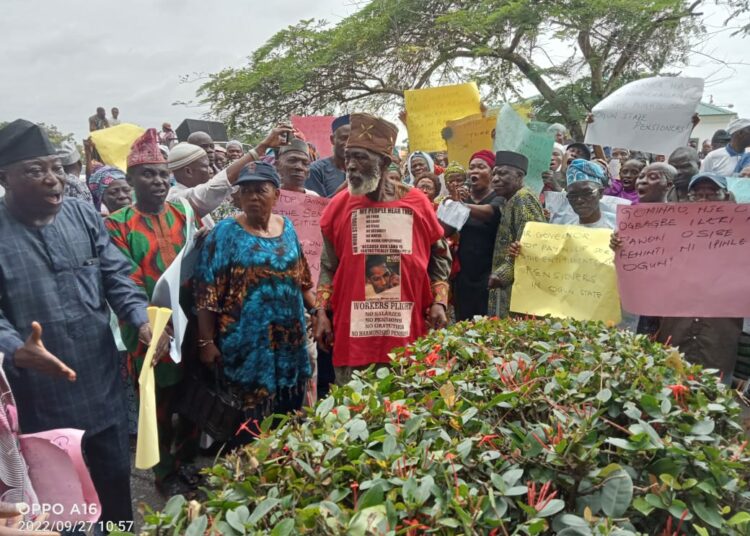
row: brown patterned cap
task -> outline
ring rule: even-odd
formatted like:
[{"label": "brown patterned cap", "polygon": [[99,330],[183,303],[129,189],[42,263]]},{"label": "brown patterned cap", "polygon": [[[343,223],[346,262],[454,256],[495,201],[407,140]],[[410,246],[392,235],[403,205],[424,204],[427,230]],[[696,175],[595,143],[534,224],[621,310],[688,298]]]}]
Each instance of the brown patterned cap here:
[{"label": "brown patterned cap", "polygon": [[393,160],[393,152],[398,132],[397,127],[391,123],[381,118],[365,113],[352,113],[350,117],[351,130],[346,147],[349,148],[363,148],[387,157]]}]

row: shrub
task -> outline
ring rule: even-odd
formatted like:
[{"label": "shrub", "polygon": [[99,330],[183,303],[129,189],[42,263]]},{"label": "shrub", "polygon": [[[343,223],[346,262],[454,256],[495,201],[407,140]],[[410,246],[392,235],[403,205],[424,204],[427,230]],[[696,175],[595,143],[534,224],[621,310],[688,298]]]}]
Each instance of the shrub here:
[{"label": "shrub", "polygon": [[738,421],[739,405],[711,371],[686,364],[675,350],[601,324],[546,320],[501,321],[484,319],[432,333],[409,347],[395,351],[393,367],[367,371],[323,400],[303,419],[291,419],[272,431],[270,419],[258,426],[259,439],[209,470],[208,500],[188,505],[183,497],[172,498],[163,512],[147,516],[148,530],[165,529],[160,534],[259,534],[484,534],[495,535],[556,533],[562,535],[625,534],[750,534],[750,451]]}]

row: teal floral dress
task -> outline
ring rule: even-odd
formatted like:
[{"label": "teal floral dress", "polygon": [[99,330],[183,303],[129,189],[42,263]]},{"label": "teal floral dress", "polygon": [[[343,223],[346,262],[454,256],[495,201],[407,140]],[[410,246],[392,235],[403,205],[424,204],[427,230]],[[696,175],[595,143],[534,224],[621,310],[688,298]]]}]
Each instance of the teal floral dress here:
[{"label": "teal floral dress", "polygon": [[233,217],[219,222],[204,242],[195,271],[194,278],[197,309],[217,313],[216,342],[220,351],[225,376],[241,395],[246,410],[257,409],[263,415],[279,411],[279,401],[303,399],[306,380],[311,376],[311,368],[306,347],[306,328],[302,293],[313,287],[310,271],[292,223],[285,217],[282,235],[270,238],[257,237],[247,232]]}]

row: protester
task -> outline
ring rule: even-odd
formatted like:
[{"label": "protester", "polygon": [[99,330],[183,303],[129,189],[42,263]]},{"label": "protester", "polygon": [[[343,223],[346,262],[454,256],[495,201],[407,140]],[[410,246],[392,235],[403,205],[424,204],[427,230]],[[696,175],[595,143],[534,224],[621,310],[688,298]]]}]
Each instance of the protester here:
[{"label": "protester", "polygon": [[80,154],[74,143],[65,141],[57,152],[60,158],[61,163],[65,172],[65,186],[64,195],[70,197],[76,198],[86,202],[92,202],[92,197],[90,192],[80,177],[83,167]]},{"label": "protester", "polygon": [[98,107],[96,110],[96,114],[89,118],[89,129],[91,132],[102,129],[109,128],[109,123],[106,117],[106,110],[102,107]]},{"label": "protester", "polygon": [[633,204],[639,203],[639,197],[636,188],[637,179],[646,164],[642,160],[630,159],[625,162],[620,169],[619,178],[614,178],[603,194],[628,200]]},{"label": "protester", "polygon": [[[105,222],[113,242],[131,263],[131,278],[150,300],[157,281],[172,262],[185,244],[188,225],[193,225],[190,202],[171,203],[166,201],[169,190],[170,174],[167,163],[158,148],[156,129],[148,129],[133,145],[127,159],[127,180],[135,192],[135,203],[110,215]],[[154,367],[160,460],[153,469],[158,489],[167,496],[184,490],[195,482],[188,469],[180,470],[181,464],[190,462],[197,452],[197,431],[184,417],[175,415],[184,369],[165,353]],[[122,326],[121,334],[129,353],[129,361],[134,377],[138,377],[147,350],[129,326]]]},{"label": "protester", "polygon": [[663,203],[667,202],[669,193],[673,186],[674,179],[677,175],[677,170],[669,164],[656,162],[644,167],[639,176],[636,182],[636,190],[639,196],[639,203]]},{"label": "protester", "polygon": [[[345,153],[348,189],[335,197],[324,211],[321,222],[324,243],[317,297],[317,315],[316,338],[323,349],[330,349],[334,340],[333,355],[337,384],[345,383],[353,371],[373,363],[388,363],[392,348],[406,345],[426,333],[425,312],[430,325],[438,329],[445,325],[450,257],[442,237],[443,231],[429,201],[421,191],[388,180],[387,175],[397,134],[397,128],[385,120],[366,114],[351,114],[351,130]],[[367,300],[365,294],[367,257],[371,255],[387,255],[399,265],[400,299],[386,307],[393,308],[393,329],[383,329],[368,312],[376,310],[385,304],[379,300]],[[382,232],[365,233],[365,221],[373,220]],[[355,241],[352,230],[361,226],[364,234]],[[333,312],[333,328],[327,314],[328,310]]]},{"label": "protester", "polygon": [[702,144],[701,149],[699,153],[701,160],[705,158],[714,148],[712,144],[712,141],[708,139],[705,139]]},{"label": "protester", "polygon": [[492,270],[489,280],[489,298],[488,315],[506,317],[509,313],[510,297],[514,276],[514,260],[507,250],[512,242],[519,241],[527,222],[545,222],[546,218],[535,194],[524,186],[524,178],[528,169],[528,160],[523,154],[507,151],[498,151],[495,156],[492,185],[496,194],[506,200],[500,224],[497,231],[493,255]]},{"label": "protester", "polygon": [[[233,391],[241,398],[246,419],[260,420],[271,414],[300,410],[311,369],[306,344],[305,307],[312,308],[314,304],[313,285],[308,265],[291,221],[271,212],[279,197],[280,178],[271,165],[259,162],[243,169],[237,183],[243,213],[238,217],[221,221],[204,242],[195,271],[195,295],[199,326],[199,350],[201,362],[209,366],[218,366],[218,362]],[[246,433],[241,439],[249,442],[253,438]]]},{"label": "protester", "polygon": [[433,160],[437,166],[439,166],[443,168],[447,167],[449,163],[447,151],[438,151],[433,154]]},{"label": "protester", "polygon": [[111,115],[112,115],[111,119],[107,120],[110,126],[115,126],[121,124],[121,120],[119,118],[119,108],[115,107],[114,106],[111,110]]},{"label": "protester", "polygon": [[672,202],[684,202],[687,198],[688,186],[692,177],[698,173],[700,166],[700,159],[696,150],[690,147],[679,147],[672,152],[667,162],[677,170],[677,174],[673,180],[673,189],[668,196],[668,200]]},{"label": "protester", "polygon": [[626,161],[628,161],[631,157],[629,149],[619,148],[613,148],[611,151],[611,156],[612,160],[619,160],[621,165],[624,165]]},{"label": "protester", "polygon": [[133,200],[132,197],[132,189],[127,181],[125,173],[113,166],[104,166],[97,169],[87,180],[88,186],[92,196],[92,202],[97,211],[102,212],[102,205],[103,203],[108,213],[112,213],[131,204]]},{"label": "protester", "polygon": [[216,144],[215,143],[214,148],[215,153],[214,155],[216,167],[220,170],[223,170],[226,166],[228,161],[227,156],[227,152],[225,148],[220,145]]},{"label": "protester", "polygon": [[387,178],[393,182],[402,183],[402,176],[401,171],[398,165],[392,163],[388,165],[388,169]]},{"label": "protester", "polygon": [[170,148],[178,142],[178,138],[176,134],[172,128],[170,123],[164,122],[162,125],[162,129],[159,133],[158,137],[159,143],[166,146]]},{"label": "protester", "polygon": [[725,147],[729,142],[731,138],[727,131],[723,129],[718,129],[713,135],[711,141],[712,150],[716,150]]},{"label": "protester", "polygon": [[125,400],[119,375],[118,353],[110,328],[108,303],[120,319],[130,327],[136,339],[148,346],[152,334],[146,315],[147,298],[128,277],[130,265],[112,244],[100,216],[92,205],[63,196],[64,172],[59,159],[44,130],[30,122],[19,119],[0,130],[0,182],[7,191],[0,203],[0,289],[0,352],[4,353],[3,367],[18,403],[19,427],[27,434],[58,428],[77,428],[85,431],[82,447],[88,467],[102,507],[100,521],[123,522],[132,520],[130,488],[130,461]]},{"label": "protester", "polygon": [[466,186],[467,178],[467,173],[465,168],[459,163],[454,161],[449,163],[444,172],[445,183],[450,195],[455,198],[465,201],[469,198],[469,192]]},{"label": "protester", "polygon": [[[680,350],[688,361],[700,364],[707,368],[719,369],[723,382],[729,385],[732,381],[732,376],[736,362],[738,345],[743,323],[743,318],[704,318],[682,317],[676,318],[666,317],[662,318],[641,316],[638,326],[638,332],[654,336],[656,340],[664,344],[671,344]],[[693,177],[688,185],[687,202],[733,202],[728,190],[726,178],[714,173],[701,172]],[[644,192],[640,202],[664,202],[669,186],[668,177],[677,175],[675,170],[669,166],[659,171],[653,167],[665,164],[654,164],[646,169],[639,180],[639,192]],[[622,246],[622,240],[615,234],[612,239],[611,245],[616,252]],[[656,174],[661,175],[660,180],[656,180]],[[657,193],[662,193],[659,200]]]},{"label": "protester", "polygon": [[434,205],[440,189],[440,179],[433,173],[427,173],[421,177],[415,186],[424,193]]},{"label": "protester", "polygon": [[551,191],[562,191],[565,181],[564,175],[561,171],[562,163],[565,153],[565,149],[562,145],[555,143],[552,150],[549,170],[541,173],[543,185],[540,197],[540,202],[544,204],[544,193]]},{"label": "protester", "polygon": [[554,137],[555,143],[562,145],[564,145],[566,141],[568,134],[568,130],[564,125],[557,123],[550,125],[547,129],[547,134],[548,134]]},{"label": "protester", "polygon": [[700,172],[713,172],[725,176],[737,175],[746,167],[750,164],[750,154],[746,153],[746,149],[750,146],[750,119],[744,118],[733,120],[727,127],[727,133],[730,137],[730,141],[725,147],[717,149],[708,154],[701,164]]},{"label": "protester", "polygon": [[207,153],[212,174],[216,174],[221,170],[216,166],[215,159],[215,155],[214,142],[210,135],[202,131],[198,131],[190,134],[186,141],[191,144],[199,146]]},{"label": "protester", "polygon": [[276,169],[280,177],[281,183],[284,189],[312,195],[318,196],[317,192],[305,188],[305,186],[310,168],[310,157],[308,153],[308,144],[300,139],[292,138],[288,144],[280,147],[278,153],[278,157],[276,163]]},{"label": "protester", "polygon": [[237,140],[232,140],[226,143],[226,154],[228,162],[230,163],[240,158],[244,155],[244,151],[243,146],[241,142]]},{"label": "protester", "polygon": [[309,175],[304,187],[314,191],[322,197],[333,197],[345,181],[345,148],[350,132],[350,123],[349,114],[335,118],[331,125],[332,133],[330,138],[333,149],[333,156],[316,161],[310,166]]},{"label": "protester", "polygon": [[586,144],[578,142],[569,144],[566,148],[565,161],[568,165],[571,161],[576,159],[591,160],[591,152],[589,148]]},{"label": "protester", "polygon": [[[501,212],[505,200],[490,188],[495,161],[495,154],[488,150],[482,150],[473,154],[469,163],[469,175],[470,187],[468,198],[461,199],[454,194],[452,200],[465,202],[470,211],[470,217],[460,231],[460,238],[457,249],[460,271],[454,276],[452,288],[456,320],[460,321],[472,318],[477,315],[486,315],[489,296],[488,283],[492,267],[492,257],[497,231],[501,218]],[[448,229],[446,234],[451,235],[454,230]]]},{"label": "protester", "polygon": [[408,185],[414,186],[422,176],[428,173],[436,173],[435,164],[431,157],[428,153],[420,151],[415,151],[408,156],[407,165],[408,176],[405,178]]},{"label": "protester", "polygon": [[614,229],[615,224],[614,219],[604,217],[601,210],[600,205],[604,190],[605,175],[600,166],[592,162],[578,159],[572,162],[568,168],[566,174],[567,185],[566,190],[566,198],[579,219],[578,224],[585,227]]}]

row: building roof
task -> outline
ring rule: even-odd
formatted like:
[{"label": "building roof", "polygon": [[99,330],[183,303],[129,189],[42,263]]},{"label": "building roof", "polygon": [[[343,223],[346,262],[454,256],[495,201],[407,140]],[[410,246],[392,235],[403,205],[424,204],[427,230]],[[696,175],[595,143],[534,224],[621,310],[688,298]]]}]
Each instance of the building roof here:
[{"label": "building roof", "polygon": [[708,103],[700,102],[696,108],[696,112],[701,116],[731,116],[738,115],[734,111],[717,106]]}]

